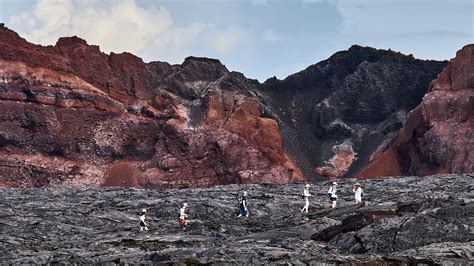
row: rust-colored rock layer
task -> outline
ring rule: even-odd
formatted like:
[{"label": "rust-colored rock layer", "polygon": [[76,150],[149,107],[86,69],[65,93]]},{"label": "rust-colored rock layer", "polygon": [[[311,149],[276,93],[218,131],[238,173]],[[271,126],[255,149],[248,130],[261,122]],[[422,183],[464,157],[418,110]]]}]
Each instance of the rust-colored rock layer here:
[{"label": "rust-colored rock layer", "polygon": [[373,158],[371,162],[357,174],[357,177],[369,177],[399,175],[427,175],[439,173],[465,173],[474,171],[474,44],[470,44],[461,49],[438,76],[435,80],[430,83],[427,93],[424,97],[422,103],[409,113],[404,126],[400,131],[394,145]]},{"label": "rust-colored rock layer", "polygon": [[162,62],[144,63],[140,58],[128,53],[107,55],[78,37],[60,38],[54,47],[31,44],[9,29],[2,27],[0,31],[0,187],[74,186],[89,185],[155,187],[204,187],[221,184],[238,183],[285,183],[304,180],[302,174],[283,149],[279,126],[274,120],[263,115],[261,104],[251,93],[259,84],[235,72],[230,72],[218,60],[189,57],[180,65],[172,65]]},{"label": "rust-colored rock layer", "polygon": [[[474,110],[474,45],[465,46],[450,63],[418,59],[395,52],[356,45],[283,80],[271,79],[262,84],[237,72],[231,72],[217,59],[187,57],[181,65],[171,65],[165,62],[145,62],[129,53],[107,55],[78,37],[60,38],[54,46],[41,46],[30,43],[8,28],[0,25],[0,187],[81,186],[86,185],[148,187],[200,187],[236,183],[281,183],[342,177],[368,177],[394,175],[425,175],[439,173],[461,173],[474,171],[473,116]],[[445,66],[443,72],[431,83],[425,96],[426,87]]]}]

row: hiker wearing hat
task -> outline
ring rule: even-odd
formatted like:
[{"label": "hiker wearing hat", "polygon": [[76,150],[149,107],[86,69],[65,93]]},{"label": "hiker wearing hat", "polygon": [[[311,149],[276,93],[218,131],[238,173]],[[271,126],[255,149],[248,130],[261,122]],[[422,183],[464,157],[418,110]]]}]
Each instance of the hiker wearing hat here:
[{"label": "hiker wearing hat", "polygon": [[304,200],[305,205],[304,206],[301,210],[301,212],[306,213],[308,213],[309,203],[309,198],[310,194],[309,191],[310,185],[307,183],[306,183],[303,189],[302,197]]},{"label": "hiker wearing hat", "polygon": [[332,202],[332,204],[331,206],[333,209],[336,208],[337,202],[337,198],[338,198],[336,194],[337,190],[336,188],[338,184],[336,183],[338,182],[333,182],[331,186],[328,191],[328,194]]},{"label": "hiker wearing hat", "polygon": [[356,182],[353,187],[354,197],[355,195],[355,200],[356,204],[362,202],[362,197],[364,193],[364,192],[359,182]]},{"label": "hiker wearing hat", "polygon": [[186,218],[187,218],[186,210],[188,206],[187,203],[183,203],[182,206],[179,211],[179,217],[178,222],[180,226],[184,229],[186,228],[187,222]]},{"label": "hiker wearing hat", "polygon": [[243,191],[240,197],[239,198],[239,207],[240,213],[238,217],[241,217],[243,215],[247,217],[249,217],[249,214],[247,206],[247,195],[248,195],[247,191]]},{"label": "hiker wearing hat", "polygon": [[142,230],[148,231],[147,225],[145,221],[145,219],[146,209],[142,209],[142,210],[139,215],[139,218],[140,222],[139,223],[140,227],[140,231],[144,231]]}]

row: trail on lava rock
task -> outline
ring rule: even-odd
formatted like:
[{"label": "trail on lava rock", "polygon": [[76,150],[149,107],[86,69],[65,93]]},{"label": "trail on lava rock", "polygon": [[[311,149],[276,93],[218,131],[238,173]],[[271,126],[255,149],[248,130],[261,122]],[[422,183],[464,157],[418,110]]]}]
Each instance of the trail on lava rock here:
[{"label": "trail on lava rock", "polygon": [[[465,263],[473,259],[474,243],[473,231],[474,201],[472,175],[436,175],[438,176],[377,179],[362,181],[365,191],[365,204],[357,205],[353,202],[352,185],[355,180],[348,179],[340,180],[338,208],[332,211],[326,192],[330,181],[311,185],[310,213],[304,216],[300,210],[304,204],[301,198],[302,184],[278,185],[265,184],[240,186],[236,185],[221,186],[205,189],[184,189],[150,190],[123,188],[84,188],[0,189],[0,260],[4,263],[105,263],[151,263],[155,262],[214,263],[232,262],[255,263],[272,262],[276,263],[349,262],[409,261],[437,263],[453,262]],[[245,188],[249,194],[250,218],[238,218],[238,193]],[[189,226],[183,231],[178,225],[178,205],[184,202],[189,204]],[[143,208],[147,209],[147,221],[150,231],[139,232],[138,212]]]}]

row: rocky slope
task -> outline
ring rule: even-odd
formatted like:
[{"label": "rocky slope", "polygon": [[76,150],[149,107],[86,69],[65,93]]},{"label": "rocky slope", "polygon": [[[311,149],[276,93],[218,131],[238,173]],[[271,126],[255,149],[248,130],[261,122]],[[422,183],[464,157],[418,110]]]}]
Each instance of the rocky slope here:
[{"label": "rocky slope", "polygon": [[366,177],[406,174],[413,175],[426,175],[440,173],[465,173],[474,172],[474,44],[463,47],[436,78],[430,83],[427,94],[423,98],[423,102],[408,114],[405,125],[401,130],[394,144],[374,155],[371,162],[359,172],[357,176]]},{"label": "rocky slope", "polygon": [[[280,183],[357,175],[362,177],[398,173],[423,174],[443,172],[465,172],[472,168],[472,143],[469,131],[472,127],[471,90],[462,89],[462,102],[449,104],[452,120],[420,143],[409,140],[410,128],[404,136],[410,144],[397,144],[403,150],[396,154],[387,153],[399,162],[375,165],[375,159],[394,143],[399,129],[404,125],[406,114],[420,103],[429,83],[447,63],[419,60],[394,52],[354,46],[283,80],[270,79],[261,84],[227,68],[216,59],[189,57],[180,65],[157,62],[144,63],[140,58],[128,53],[107,55],[78,37],[60,38],[54,47],[31,44],[6,27],[0,27],[0,187],[79,186],[87,185],[157,187],[205,187],[222,184],[267,182]],[[449,84],[451,78],[464,80],[468,89],[472,84],[469,74],[472,59],[466,59],[457,66],[440,83]],[[422,127],[423,123],[410,118],[407,127]],[[458,153],[461,148],[447,148],[453,143],[458,147],[465,147],[464,153]],[[437,95],[447,89],[435,89]],[[383,168],[385,172],[377,172],[376,167]],[[426,140],[434,143],[425,146]],[[442,132],[458,132],[451,135]]]},{"label": "rocky slope", "polygon": [[263,85],[262,93],[266,96],[265,101],[277,115],[281,123],[284,142],[306,175],[316,177],[312,172],[328,177],[350,176],[366,165],[373,153],[386,147],[391,144],[404,123],[407,113],[420,103],[429,83],[445,66],[446,62],[428,61],[420,60],[394,52],[358,46],[353,46],[347,51],[338,52],[326,60],[311,66],[300,72],[292,75],[283,80],[269,79]]},{"label": "rocky slope", "polygon": [[259,102],[251,93],[259,84],[235,72],[230,72],[218,60],[190,57],[180,65],[171,65],[161,62],[144,63],[140,58],[127,53],[106,55],[96,47],[77,37],[60,38],[55,46],[45,47],[29,43],[8,28],[0,27],[0,187],[30,187],[64,185],[69,186],[93,184],[105,185],[161,187],[204,187],[218,184],[263,182],[284,183],[303,180],[301,172],[284,150],[277,122],[265,116]]},{"label": "rocky slope", "polygon": [[[365,180],[362,184],[366,192],[364,204],[354,205],[351,189],[354,179],[341,179],[338,208],[334,210],[330,209],[326,191],[329,181],[311,187],[310,212],[305,217],[300,213],[302,184],[278,185],[271,184],[218,186],[206,189],[188,189],[148,190],[120,188],[94,188],[66,189],[62,188],[0,189],[0,260],[6,264],[89,263],[126,263],[183,262],[187,263],[310,264],[315,262],[384,264],[391,263],[416,264],[468,264],[474,260],[474,201],[472,175],[439,175],[423,177],[405,177]],[[249,191],[250,218],[237,219],[237,195],[242,188]],[[189,205],[190,224],[184,232],[177,225],[177,205],[185,200]],[[138,232],[138,211],[147,207],[150,232]]]}]

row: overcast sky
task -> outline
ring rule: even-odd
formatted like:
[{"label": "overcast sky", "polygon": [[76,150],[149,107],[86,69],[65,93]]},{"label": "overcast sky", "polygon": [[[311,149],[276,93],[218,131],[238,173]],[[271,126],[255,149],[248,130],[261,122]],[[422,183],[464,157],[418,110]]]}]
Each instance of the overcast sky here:
[{"label": "overcast sky", "polygon": [[474,0],[290,0],[286,1],[254,0],[216,0],[212,1],[192,0],[162,1],[152,0],[0,0],[0,20],[31,42],[43,44],[55,44],[58,37],[76,35],[87,40],[91,44],[98,44],[104,53],[128,51],[142,57],[145,62],[160,60],[179,64],[189,55],[217,58],[231,70],[242,72],[248,77],[262,81],[272,76],[283,78],[308,66],[327,58],[336,51],[344,50],[355,44],[399,51],[424,59],[451,59],[456,51],[468,43],[474,43]]}]

